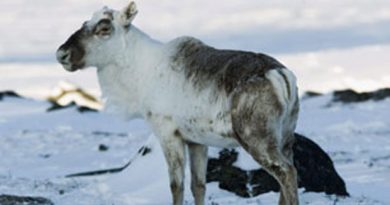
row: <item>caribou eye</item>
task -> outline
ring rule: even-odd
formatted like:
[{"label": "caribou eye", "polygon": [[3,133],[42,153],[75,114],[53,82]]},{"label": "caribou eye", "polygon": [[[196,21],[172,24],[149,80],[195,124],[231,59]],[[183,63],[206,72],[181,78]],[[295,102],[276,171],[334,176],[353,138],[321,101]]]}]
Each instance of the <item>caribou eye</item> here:
[{"label": "caribou eye", "polygon": [[106,33],[110,31],[110,28],[101,28],[100,31],[100,33]]},{"label": "caribou eye", "polygon": [[98,22],[95,27],[94,32],[95,35],[100,36],[106,37],[108,36],[112,33],[113,27],[110,20],[108,19],[103,19]]}]

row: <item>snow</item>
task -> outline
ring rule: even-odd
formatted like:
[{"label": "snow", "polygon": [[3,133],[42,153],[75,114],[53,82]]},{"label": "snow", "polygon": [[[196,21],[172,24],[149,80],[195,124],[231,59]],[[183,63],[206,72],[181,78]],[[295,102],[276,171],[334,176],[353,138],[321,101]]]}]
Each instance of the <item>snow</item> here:
[{"label": "snow", "polygon": [[[0,194],[13,194],[43,196],[51,199],[56,204],[72,205],[76,204],[119,205],[133,204],[170,205],[170,197],[166,166],[159,145],[145,122],[141,120],[126,122],[113,116],[101,113],[80,113],[73,108],[46,113],[51,104],[42,100],[53,94],[60,81],[69,81],[97,96],[101,94],[94,69],[87,69],[81,72],[69,73],[55,62],[55,50],[73,32],[98,9],[105,5],[119,9],[125,5],[123,0],[60,1],[40,0],[31,1],[17,0],[1,0],[0,5],[0,77],[0,90],[14,90],[23,95],[40,99],[27,99],[5,98],[0,103]],[[156,39],[167,41],[179,35],[191,35],[219,48],[240,49],[268,53],[280,60],[294,71],[297,77],[300,91],[311,90],[327,92],[337,89],[352,88],[359,91],[366,91],[390,86],[388,53],[390,53],[390,0],[353,0],[333,1],[275,0],[219,1],[193,0],[185,1],[149,0],[137,2],[140,12],[135,19],[135,24]],[[317,142],[331,157],[338,171],[347,184],[351,198],[339,198],[319,193],[306,193],[301,190],[299,195],[301,204],[320,205],[340,204],[383,205],[390,204],[390,99],[352,104],[331,103],[331,94],[302,101],[301,110],[297,131]],[[277,204],[279,193],[270,193],[249,199],[244,199],[219,189],[217,183],[209,183],[207,187],[207,204]],[[121,173],[96,177],[74,178],[64,178],[66,174],[124,165],[146,143],[153,149],[149,155],[137,158],[131,166]],[[259,166],[240,148],[239,160],[234,164],[246,169],[253,169]],[[186,183],[186,204],[193,204],[187,176]],[[108,151],[98,151],[101,144],[108,145]],[[218,149],[210,149],[210,156],[218,156]]]},{"label": "snow", "polygon": [[[165,160],[157,140],[143,120],[124,121],[103,113],[78,113],[74,107],[51,112],[45,112],[50,105],[47,101],[6,97],[0,103],[0,187],[0,194],[13,194],[41,196],[49,198],[56,204],[116,204],[120,205],[135,204],[139,205],[170,204],[169,182]],[[390,99],[351,104],[331,103],[331,94],[319,97],[311,98],[302,101],[300,118],[297,131],[306,135],[319,144],[332,158],[338,171],[346,182],[351,198],[340,198],[319,193],[307,193],[300,189],[299,196],[302,204],[318,205],[333,204],[349,204],[384,205],[390,203],[390,198],[387,193],[390,188],[390,119]],[[269,193],[248,199],[241,198],[231,193],[219,189],[217,183],[209,183],[207,187],[207,204],[277,204],[279,193]],[[147,156],[138,156],[129,167],[122,172],[115,174],[91,177],[65,178],[64,176],[71,173],[123,166],[130,158],[137,156],[137,151],[144,143],[153,150]],[[259,168],[252,159],[240,149],[240,155],[236,164],[245,169]],[[185,204],[193,204],[192,196],[189,188],[190,178],[186,177]],[[98,147],[103,144],[109,147],[108,151],[99,151]],[[210,155],[216,156],[219,149],[213,148]]]}]

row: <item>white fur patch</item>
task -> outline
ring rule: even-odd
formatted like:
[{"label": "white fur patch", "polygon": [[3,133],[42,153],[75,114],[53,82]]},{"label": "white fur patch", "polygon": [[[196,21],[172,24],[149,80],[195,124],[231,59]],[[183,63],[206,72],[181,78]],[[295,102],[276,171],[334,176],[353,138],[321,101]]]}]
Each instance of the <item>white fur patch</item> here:
[{"label": "white fur patch", "polygon": [[287,69],[282,69],[281,71],[286,77],[289,84],[289,86],[288,86],[290,89],[291,100],[293,100],[295,99],[297,95],[297,91],[298,91],[296,86],[297,82],[296,77],[293,73],[293,72]]},{"label": "white fur patch", "polygon": [[276,94],[279,100],[282,104],[282,105],[286,106],[288,103],[289,96],[288,95],[287,86],[285,81],[283,77],[278,71],[277,69],[275,69],[268,71],[266,74],[266,78],[270,80],[276,92]]},{"label": "white fur patch", "polygon": [[[266,73],[266,78],[270,80],[273,86],[276,91],[276,94],[282,105],[286,106],[287,109],[290,109],[295,102],[297,94],[296,79],[295,75],[289,70],[288,69],[284,69],[276,70],[278,69],[274,69],[269,71]],[[279,72],[282,72],[284,76],[283,77],[281,73]]]}]

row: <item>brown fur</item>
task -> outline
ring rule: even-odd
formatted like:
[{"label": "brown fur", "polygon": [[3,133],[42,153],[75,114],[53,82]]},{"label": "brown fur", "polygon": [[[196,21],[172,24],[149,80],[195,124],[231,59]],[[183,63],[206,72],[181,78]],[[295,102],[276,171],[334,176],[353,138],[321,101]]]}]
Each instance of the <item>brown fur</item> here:
[{"label": "brown fur", "polygon": [[271,69],[284,67],[281,63],[265,54],[241,51],[229,50],[220,50],[206,45],[194,38],[190,38],[180,43],[177,47],[177,53],[172,58],[173,62],[184,64],[184,72],[187,79],[192,81],[195,87],[201,90],[212,83],[216,84],[219,89],[223,90],[227,93],[231,93],[235,87],[242,82],[254,77],[259,77],[263,78],[265,73]]},{"label": "brown fur", "polygon": [[[296,103],[291,111],[292,117],[282,118],[282,114],[285,110],[279,102],[271,83],[265,79],[259,79],[241,85],[233,96],[232,106],[235,112],[232,112],[232,121],[236,139],[248,153],[272,175],[276,178],[281,186],[281,193],[279,203],[281,205],[298,205],[297,190],[297,184],[296,171],[292,159],[292,148],[294,141],[293,131],[294,131],[298,108]],[[251,100],[241,99],[247,96],[256,96]],[[282,133],[277,132],[277,125],[282,127]]]}]

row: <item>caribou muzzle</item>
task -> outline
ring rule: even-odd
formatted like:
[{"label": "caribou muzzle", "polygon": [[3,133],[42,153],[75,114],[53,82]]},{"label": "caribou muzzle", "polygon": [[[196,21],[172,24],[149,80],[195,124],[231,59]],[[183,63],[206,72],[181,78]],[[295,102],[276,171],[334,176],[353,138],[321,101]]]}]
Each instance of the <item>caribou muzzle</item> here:
[{"label": "caribou muzzle", "polygon": [[68,71],[72,72],[82,68],[85,66],[84,58],[85,54],[85,52],[84,48],[82,44],[82,35],[81,28],[80,30],[74,33],[64,44],[59,47],[56,53],[56,57],[58,62],[63,65],[64,68]]}]

